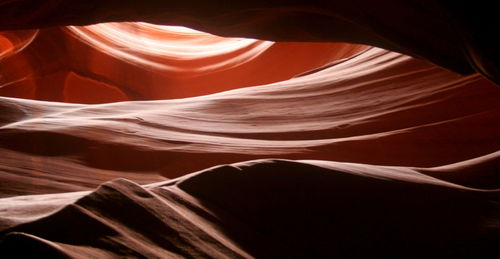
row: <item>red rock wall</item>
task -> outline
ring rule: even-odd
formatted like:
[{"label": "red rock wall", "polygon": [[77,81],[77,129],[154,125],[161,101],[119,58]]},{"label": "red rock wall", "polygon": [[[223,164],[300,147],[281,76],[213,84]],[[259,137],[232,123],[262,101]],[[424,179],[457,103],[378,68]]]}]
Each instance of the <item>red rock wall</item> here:
[{"label": "red rock wall", "polygon": [[[146,25],[124,24],[104,24],[83,28],[54,28],[37,31],[12,31],[2,33],[2,59],[0,63],[4,75],[1,79],[0,95],[21,98],[79,103],[100,103],[133,100],[150,100],[180,98],[203,95],[241,87],[265,84],[282,81],[337,60],[349,57],[366,48],[365,46],[342,43],[299,43],[290,42],[276,43],[256,40],[240,39],[226,39],[203,33],[193,33],[189,34],[152,28]],[[141,53],[142,41],[155,45],[156,49],[147,53]],[[106,35],[107,30],[112,30],[114,37],[122,37],[122,43]],[[188,46],[183,50],[175,52],[179,46]],[[127,37],[136,39],[127,41]],[[163,52],[173,52],[168,55]]]}]

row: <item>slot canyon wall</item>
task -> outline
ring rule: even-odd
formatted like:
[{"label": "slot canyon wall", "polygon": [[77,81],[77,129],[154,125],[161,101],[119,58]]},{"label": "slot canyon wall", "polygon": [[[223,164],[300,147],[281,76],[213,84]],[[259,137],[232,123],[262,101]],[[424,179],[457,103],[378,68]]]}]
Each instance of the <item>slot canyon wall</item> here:
[{"label": "slot canyon wall", "polygon": [[496,258],[500,253],[496,244],[500,238],[500,106],[498,33],[491,4],[480,2],[451,3],[447,1],[230,1],[62,1],[0,0],[0,217],[0,251],[13,257],[43,254],[54,257],[126,257],[168,258],[175,257],[247,258],[356,256],[361,257],[401,257],[444,256]]}]

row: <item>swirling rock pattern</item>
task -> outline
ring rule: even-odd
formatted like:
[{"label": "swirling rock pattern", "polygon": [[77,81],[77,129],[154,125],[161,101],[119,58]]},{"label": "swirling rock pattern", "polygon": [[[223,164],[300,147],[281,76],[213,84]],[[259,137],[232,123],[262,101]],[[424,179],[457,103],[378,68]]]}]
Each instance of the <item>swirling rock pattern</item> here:
[{"label": "swirling rock pattern", "polygon": [[[206,258],[346,257],[417,258],[428,257],[499,258],[500,227],[500,132],[497,34],[489,4],[449,3],[445,1],[282,1],[215,1],[48,1],[8,0],[0,3],[0,52],[0,254],[13,257],[34,256],[84,258],[134,257],[159,258],[185,257]],[[166,25],[181,25],[219,35],[214,35]]]}]

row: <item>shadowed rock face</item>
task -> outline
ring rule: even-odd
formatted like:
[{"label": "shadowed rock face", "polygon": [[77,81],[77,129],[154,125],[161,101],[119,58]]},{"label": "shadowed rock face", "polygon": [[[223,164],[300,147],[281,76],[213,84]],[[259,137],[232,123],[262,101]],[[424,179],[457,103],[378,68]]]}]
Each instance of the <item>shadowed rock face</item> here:
[{"label": "shadowed rock face", "polygon": [[[248,162],[216,167],[161,184],[143,187],[123,179],[108,182],[91,193],[82,193],[61,198],[55,211],[47,217],[33,213],[31,221],[16,226],[3,231],[3,241],[0,245],[0,251],[11,256],[43,255],[60,257],[99,256],[124,257],[205,257],[256,258],[294,257],[309,258],[343,256],[398,258],[402,256],[412,258],[427,256],[451,256],[461,258],[476,256],[487,258],[498,256],[498,208],[499,190],[486,192],[444,182],[408,169],[316,161],[257,160]],[[9,209],[21,214],[29,200],[10,205]],[[38,201],[38,207],[47,207],[56,196],[46,196]]]},{"label": "shadowed rock face", "polygon": [[[498,82],[498,34],[491,4],[478,2],[464,4],[445,1],[230,1],[7,1],[0,1],[0,34],[0,225],[0,254],[14,257],[33,256],[82,258],[129,257],[164,258],[187,257],[201,258],[374,257],[383,258],[464,257],[499,258],[500,186],[500,87],[489,81]],[[183,25],[222,36],[249,37],[254,39],[229,38],[133,21],[172,25]],[[101,22],[128,22],[82,26]]]},{"label": "shadowed rock face", "polygon": [[457,3],[446,1],[409,1],[387,0],[375,2],[357,1],[233,1],[229,4],[224,1],[207,2],[203,1],[128,1],[124,3],[120,1],[48,1],[12,0],[1,3],[0,29],[21,29],[63,25],[82,25],[100,22],[123,21],[143,21],[161,24],[182,25],[224,36],[250,37],[278,41],[339,41],[359,43],[381,47],[413,56],[423,58],[457,72],[467,74],[477,70],[489,78],[498,82],[498,64],[499,60],[497,34],[494,19],[495,15],[493,5],[486,1]]}]

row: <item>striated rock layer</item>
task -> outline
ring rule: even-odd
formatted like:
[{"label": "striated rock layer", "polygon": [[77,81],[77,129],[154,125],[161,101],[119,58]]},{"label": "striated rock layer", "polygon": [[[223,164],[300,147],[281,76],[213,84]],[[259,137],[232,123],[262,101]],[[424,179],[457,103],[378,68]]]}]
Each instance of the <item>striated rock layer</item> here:
[{"label": "striated rock layer", "polygon": [[360,43],[384,48],[427,60],[457,72],[467,74],[477,71],[496,83],[500,83],[500,57],[495,5],[489,1],[469,1],[385,0],[375,2],[334,0],[330,1],[303,1],[299,0],[283,1],[247,1],[239,0],[230,2],[223,0],[212,1],[188,0],[159,1],[153,0],[109,1],[50,0],[41,2],[34,0],[9,0],[0,3],[0,29],[27,29],[63,25],[86,25],[101,22],[132,21],[144,21],[152,23],[185,26],[223,36],[249,37],[277,41],[315,41]]},{"label": "striated rock layer", "polygon": [[[486,3],[466,6],[439,1],[383,1],[378,3],[302,1],[243,2],[159,1],[96,2],[11,0],[0,2],[0,30],[0,52],[0,254],[7,257],[119,258],[123,257],[170,258],[175,257],[214,258],[341,257],[382,258],[463,257],[498,258],[500,234],[500,88],[492,82],[498,82],[496,40]],[[140,23],[117,23],[82,26],[100,21],[140,21],[171,25],[185,25],[224,36],[257,38],[224,38],[183,28]],[[481,10],[484,17],[469,19],[466,14],[475,12]]]},{"label": "striated rock layer", "polygon": [[140,23],[116,23],[79,27],[42,29],[38,31],[3,32],[5,44],[0,46],[0,50],[5,48],[1,57],[0,68],[3,73],[0,79],[0,95],[5,96],[40,100],[90,104],[134,100],[148,100],[182,98],[208,94],[242,87],[272,83],[289,79],[299,74],[354,55],[368,47],[343,43],[325,43],[271,42],[251,39],[223,38],[201,32],[182,30],[173,27],[157,26]]}]

